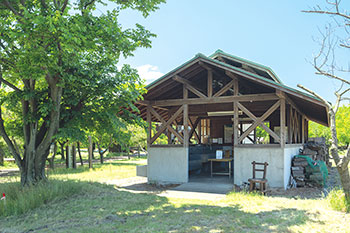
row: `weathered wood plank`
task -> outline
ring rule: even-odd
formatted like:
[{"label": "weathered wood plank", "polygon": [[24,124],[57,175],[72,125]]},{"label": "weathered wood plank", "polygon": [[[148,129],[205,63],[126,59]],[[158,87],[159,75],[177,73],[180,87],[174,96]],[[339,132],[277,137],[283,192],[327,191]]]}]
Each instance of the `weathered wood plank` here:
[{"label": "weathered wood plank", "polygon": [[[277,135],[262,123],[268,117],[279,107],[280,103],[280,101],[277,101],[274,105],[267,110],[260,118],[256,118],[255,115],[256,121],[240,136],[238,141],[239,143],[254,130],[257,126],[261,125],[268,133],[278,141],[280,141],[280,139],[278,135]],[[248,112],[244,112],[248,115],[253,115],[249,110],[245,109]],[[243,111],[244,111],[242,108],[240,109]]]},{"label": "weathered wood plank", "polygon": [[285,133],[286,135],[285,128],[286,110],[286,102],[285,98],[281,98],[280,111],[280,143],[282,148],[286,147],[285,146]]},{"label": "weathered wood plank", "polygon": [[208,97],[212,97],[213,93],[213,74],[212,70],[208,70],[207,73],[208,71],[207,89],[207,93]]},{"label": "weathered wood plank", "polygon": [[201,98],[207,98],[207,96],[193,86],[193,83],[185,79],[180,77],[181,76],[176,75],[173,79],[176,81],[181,83],[185,85],[188,90],[189,90],[196,95]]},{"label": "weathered wood plank", "polygon": [[150,101],[151,106],[177,106],[185,104],[193,105],[196,104],[205,104],[226,103],[231,103],[235,101],[243,102],[258,101],[262,101],[279,100],[278,96],[274,93],[271,93],[267,94],[253,94],[249,95],[231,96],[212,97],[200,98],[177,99],[161,100]]},{"label": "weathered wood plank", "polygon": [[[181,106],[174,114],[166,123],[165,125],[162,125],[161,129],[151,138],[150,143],[151,144],[163,133],[168,126],[170,126],[170,125],[180,114],[183,110],[183,106]],[[182,142],[183,144],[183,139],[175,130],[173,131],[177,133],[176,137],[177,136],[181,143]]]},{"label": "weathered wood plank", "polygon": [[228,91],[229,89],[233,87],[235,80],[231,80],[229,83],[224,86],[224,87],[214,94],[214,97],[218,97],[222,95]]}]

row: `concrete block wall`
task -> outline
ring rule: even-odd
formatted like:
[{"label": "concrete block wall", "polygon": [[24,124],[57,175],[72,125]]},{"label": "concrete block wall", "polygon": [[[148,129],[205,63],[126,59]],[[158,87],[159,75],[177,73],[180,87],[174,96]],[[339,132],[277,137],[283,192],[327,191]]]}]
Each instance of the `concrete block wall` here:
[{"label": "concrete block wall", "polygon": [[153,183],[184,183],[188,182],[188,153],[189,149],[182,147],[149,147],[148,150],[147,172],[148,182]]},{"label": "concrete block wall", "polygon": [[277,147],[234,147],[234,184],[240,185],[244,182],[248,182],[248,178],[252,178],[252,161],[261,162],[266,162],[269,164],[267,168],[267,177],[269,187],[284,187],[284,149]]},{"label": "concrete block wall", "polygon": [[285,149],[284,150],[284,188],[287,189],[291,173],[291,165],[292,157],[299,154],[299,149],[302,149],[302,145],[300,144],[296,145],[286,145]]}]

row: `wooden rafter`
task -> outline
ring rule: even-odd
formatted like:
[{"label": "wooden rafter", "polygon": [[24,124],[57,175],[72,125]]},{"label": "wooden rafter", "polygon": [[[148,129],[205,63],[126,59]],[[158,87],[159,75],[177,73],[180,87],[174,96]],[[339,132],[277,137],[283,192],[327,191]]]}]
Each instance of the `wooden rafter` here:
[{"label": "wooden rafter", "polygon": [[228,91],[229,89],[233,87],[235,80],[232,80],[227,84],[220,90],[214,94],[214,97],[218,97],[222,95]]},{"label": "wooden rafter", "polygon": [[207,96],[200,91],[194,87],[194,84],[186,79],[182,78],[178,75],[176,75],[173,79],[176,81],[181,83],[185,85],[187,89],[196,95],[201,98],[206,98]]}]

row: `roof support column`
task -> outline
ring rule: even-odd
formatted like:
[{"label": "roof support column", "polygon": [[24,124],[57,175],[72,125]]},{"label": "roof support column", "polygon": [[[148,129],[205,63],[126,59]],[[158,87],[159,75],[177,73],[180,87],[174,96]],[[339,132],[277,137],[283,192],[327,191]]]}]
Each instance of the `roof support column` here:
[{"label": "roof support column", "polygon": [[207,95],[208,97],[212,97],[213,93],[213,88],[212,84],[213,80],[213,71],[210,69],[208,69],[207,87]]},{"label": "roof support column", "polygon": [[[185,148],[187,148],[189,145],[189,129],[188,131],[189,126],[188,113],[188,104],[183,104],[183,117],[184,135],[184,141],[183,143]],[[183,99],[188,99],[188,91],[187,86],[185,83],[183,86]]]},{"label": "roof support column", "polygon": [[286,132],[285,128],[286,114],[286,102],[285,98],[281,98],[280,101],[280,142],[281,148],[283,148],[285,147],[285,143],[286,139],[285,138]]},{"label": "roof support column", "polygon": [[152,106],[147,105],[147,122],[148,126],[147,131],[147,148],[149,148],[151,144],[152,130],[152,125],[151,112],[150,107]]},{"label": "roof support column", "polygon": [[301,143],[304,144],[305,142],[305,119],[303,113],[301,117],[302,123],[302,130],[301,141],[302,139]]},{"label": "roof support column", "polygon": [[[233,133],[233,143],[234,145],[238,145],[238,132],[239,116],[238,111],[239,113],[238,106],[238,101],[236,100],[234,100],[233,105],[234,112]],[[238,86],[238,80],[236,77],[234,80],[234,96],[238,96],[239,91]]]}]

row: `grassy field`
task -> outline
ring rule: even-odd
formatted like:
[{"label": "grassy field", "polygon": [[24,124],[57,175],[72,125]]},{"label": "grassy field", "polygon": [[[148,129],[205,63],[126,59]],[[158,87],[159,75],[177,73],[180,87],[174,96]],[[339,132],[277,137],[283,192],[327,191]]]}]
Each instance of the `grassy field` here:
[{"label": "grassy field", "polygon": [[86,168],[79,168],[74,171],[70,169],[57,169],[49,174],[51,182],[67,182],[78,181],[82,188],[78,193],[49,202],[24,214],[5,217],[0,217],[0,232],[27,232],[31,231],[38,232],[350,232],[350,215],[344,213],[331,210],[324,199],[305,199],[261,196],[256,194],[236,193],[230,193],[224,200],[212,201],[160,197],[153,193],[135,193],[119,190],[114,186],[103,183],[111,180],[127,178],[135,176],[136,165],[145,163],[145,160],[135,159],[134,160],[116,161],[103,165],[96,166],[91,172]]}]

